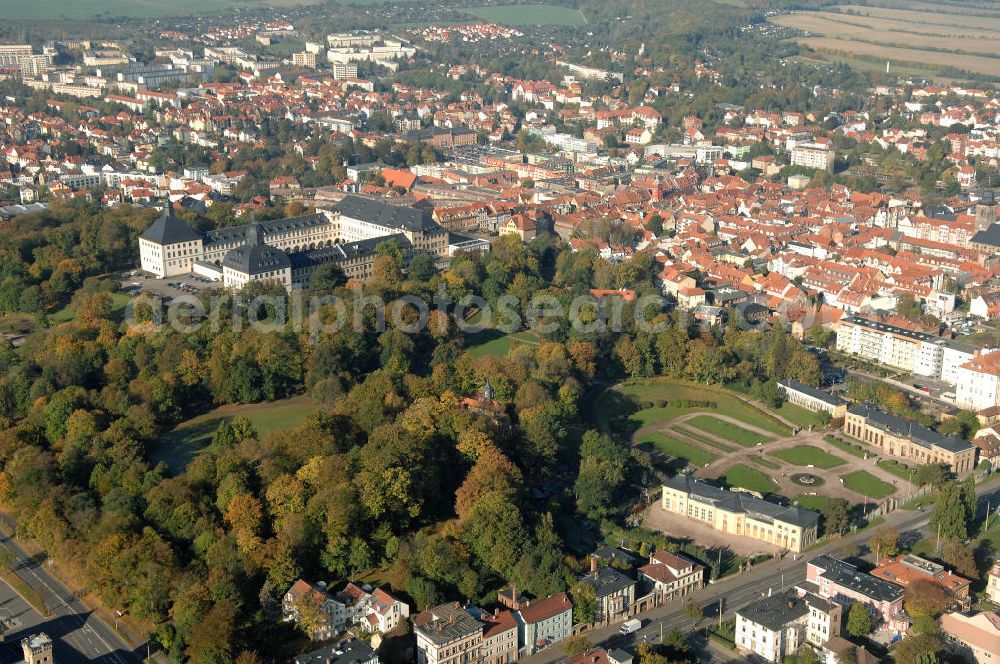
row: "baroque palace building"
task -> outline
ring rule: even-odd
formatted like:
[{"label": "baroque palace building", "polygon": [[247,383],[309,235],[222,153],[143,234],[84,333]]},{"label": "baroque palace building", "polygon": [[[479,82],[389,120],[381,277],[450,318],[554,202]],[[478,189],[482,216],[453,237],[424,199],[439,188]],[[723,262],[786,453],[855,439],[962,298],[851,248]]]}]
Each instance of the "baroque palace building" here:
[{"label": "baroque palace building", "polygon": [[425,251],[437,257],[447,256],[448,232],[431,218],[431,211],[393,205],[372,199],[349,195],[330,209],[303,216],[219,229],[203,233],[193,230],[173,214],[172,205],[167,204],[165,211],[139,238],[140,265],[143,270],[159,278],[195,273],[223,282],[226,287],[240,287],[252,281],[273,281],[289,288],[307,285],[315,268],[324,264],[335,264],[350,279],[364,279],[370,276],[376,248],[382,241],[395,240],[406,252]]},{"label": "baroque palace building", "polygon": [[765,542],[798,554],[816,542],[819,518],[817,513],[798,506],[784,506],[769,502],[746,493],[731,491],[713,486],[685,474],[676,474],[662,486],[662,508],[666,511],[682,515],[705,524],[719,532]]}]

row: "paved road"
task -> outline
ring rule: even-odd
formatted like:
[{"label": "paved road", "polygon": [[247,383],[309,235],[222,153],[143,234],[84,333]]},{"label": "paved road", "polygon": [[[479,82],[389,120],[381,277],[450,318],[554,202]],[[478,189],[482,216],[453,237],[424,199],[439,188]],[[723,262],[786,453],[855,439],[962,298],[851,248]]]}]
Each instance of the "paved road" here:
[{"label": "paved road", "polygon": [[[701,622],[702,627],[717,618],[720,602],[724,619],[731,618],[735,611],[759,596],[766,596],[769,590],[776,592],[806,579],[806,562],[824,554],[833,554],[849,546],[858,545],[863,552],[874,530],[863,530],[825,544],[800,555],[795,562],[788,556],[784,560],[765,562],[749,573],[741,576],[730,576],[708,586],[689,597],[702,606],[706,616]],[[618,634],[620,622],[588,632],[587,637],[592,643],[609,647],[631,647],[645,640],[658,641],[661,631],[665,634],[674,628],[686,633],[695,628],[695,621],[684,616],[684,601],[675,601],[639,615],[645,625],[633,635],[623,637]],[[897,510],[886,517],[886,525],[894,528],[902,535],[916,530],[925,531],[931,514],[929,509],[924,511]],[[996,506],[1000,497],[1000,476],[977,486],[980,512],[984,511],[989,500]],[[559,644],[520,661],[526,664],[549,664],[562,661],[567,657]]]},{"label": "paved road", "polygon": [[[11,606],[22,619],[23,624],[8,631],[4,640],[17,644],[24,636],[44,630],[55,642],[55,660],[66,662],[88,661],[103,664],[141,664],[144,653],[132,652],[124,641],[80,600],[12,539],[0,534],[0,545],[13,551],[16,557],[13,568],[18,577],[40,593],[52,615],[42,619],[32,608],[26,615],[24,602],[3,583],[0,599],[13,595],[18,599]],[[3,517],[8,528],[13,531],[14,523]],[[4,614],[0,608],[0,620]]]}]

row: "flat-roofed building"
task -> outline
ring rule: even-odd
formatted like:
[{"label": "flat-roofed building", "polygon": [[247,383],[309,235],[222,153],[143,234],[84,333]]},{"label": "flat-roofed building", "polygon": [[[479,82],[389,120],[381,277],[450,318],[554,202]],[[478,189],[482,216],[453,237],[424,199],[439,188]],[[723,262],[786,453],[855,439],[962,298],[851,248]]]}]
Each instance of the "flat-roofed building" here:
[{"label": "flat-roofed building", "polygon": [[965,604],[969,596],[971,580],[947,570],[943,565],[933,562],[912,554],[904,554],[885,560],[869,574],[873,576],[905,588],[914,583],[927,582],[942,588],[953,601],[958,604]]}]

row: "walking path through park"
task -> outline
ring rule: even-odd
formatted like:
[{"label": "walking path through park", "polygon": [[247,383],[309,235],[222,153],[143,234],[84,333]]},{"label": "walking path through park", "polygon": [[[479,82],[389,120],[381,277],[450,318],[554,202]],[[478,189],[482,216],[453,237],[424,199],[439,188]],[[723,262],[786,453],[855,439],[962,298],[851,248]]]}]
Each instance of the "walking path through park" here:
[{"label": "walking path through park", "polygon": [[[846,488],[840,483],[839,478],[857,471],[866,471],[880,480],[896,488],[895,498],[902,498],[915,488],[906,481],[877,465],[880,456],[874,453],[867,459],[860,458],[830,445],[824,438],[825,431],[802,431],[796,435],[779,437],[774,433],[727,415],[714,412],[692,412],[667,420],[660,421],[640,428],[633,439],[637,440],[644,434],[656,431],[717,455],[708,465],[693,469],[695,477],[716,478],[724,474],[726,469],[737,463],[742,463],[770,477],[774,485],[773,493],[792,498],[800,495],[813,493],[834,498],[844,498],[854,504],[866,499],[863,495]],[[759,446],[746,447],[691,425],[684,427],[686,421],[706,415],[732,424],[768,439]],[[797,447],[809,444],[841,459],[845,463],[828,469],[796,465],[773,456],[774,452]],[[792,482],[791,475],[809,473],[824,479],[823,484],[809,487]],[[684,428],[694,431],[698,437],[717,443],[712,445],[686,434]]]}]

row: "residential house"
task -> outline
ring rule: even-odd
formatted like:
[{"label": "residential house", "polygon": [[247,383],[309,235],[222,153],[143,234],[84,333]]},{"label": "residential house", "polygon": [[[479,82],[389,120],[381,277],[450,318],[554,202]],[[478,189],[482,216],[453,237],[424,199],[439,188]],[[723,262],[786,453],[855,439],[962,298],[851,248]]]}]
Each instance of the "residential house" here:
[{"label": "residential house", "polygon": [[522,654],[530,655],[551,645],[569,638],[572,634],[573,624],[573,605],[565,593],[559,593],[540,600],[526,603],[516,610],[514,616],[519,626],[519,642]]},{"label": "residential house", "polygon": [[990,600],[995,604],[1000,604],[1000,561],[995,561],[988,574],[987,581],[986,593]]},{"label": "residential house", "polygon": [[621,649],[616,649],[609,651],[603,648],[595,648],[578,655],[564,659],[562,664],[632,664],[634,658],[629,653]]},{"label": "residential house", "polygon": [[596,598],[596,606],[594,618],[594,622],[610,622],[629,613],[635,600],[635,590],[636,584],[634,580],[621,572],[613,568],[600,566],[596,558],[591,558],[591,571],[579,579],[583,583],[587,583],[594,587]]},{"label": "residential house", "polygon": [[317,650],[293,657],[293,664],[379,664],[378,654],[365,642],[355,638],[326,646]]},{"label": "residential house", "polygon": [[298,622],[304,604],[311,603],[313,609],[317,611],[322,618],[321,622],[315,626],[310,637],[314,640],[326,640],[343,631],[346,623],[346,614],[345,607],[330,596],[324,583],[320,582],[315,584],[299,579],[291,587],[282,598],[282,608],[283,620],[287,622]]},{"label": "residential house", "polygon": [[779,663],[806,644],[819,648],[833,637],[839,635],[842,611],[838,604],[811,593],[795,589],[789,589],[752,602],[736,612],[735,640],[738,651],[745,655],[753,654],[769,662]]},{"label": "residential house", "polygon": [[415,615],[413,621],[417,650],[417,664],[465,664],[480,661],[484,635],[483,624],[456,602],[450,602]]},{"label": "residential house", "polygon": [[683,597],[704,587],[704,567],[678,554],[673,554],[667,551],[658,551],[650,555],[649,563],[638,570],[640,583],[653,592],[659,594],[662,601],[668,601]]}]

